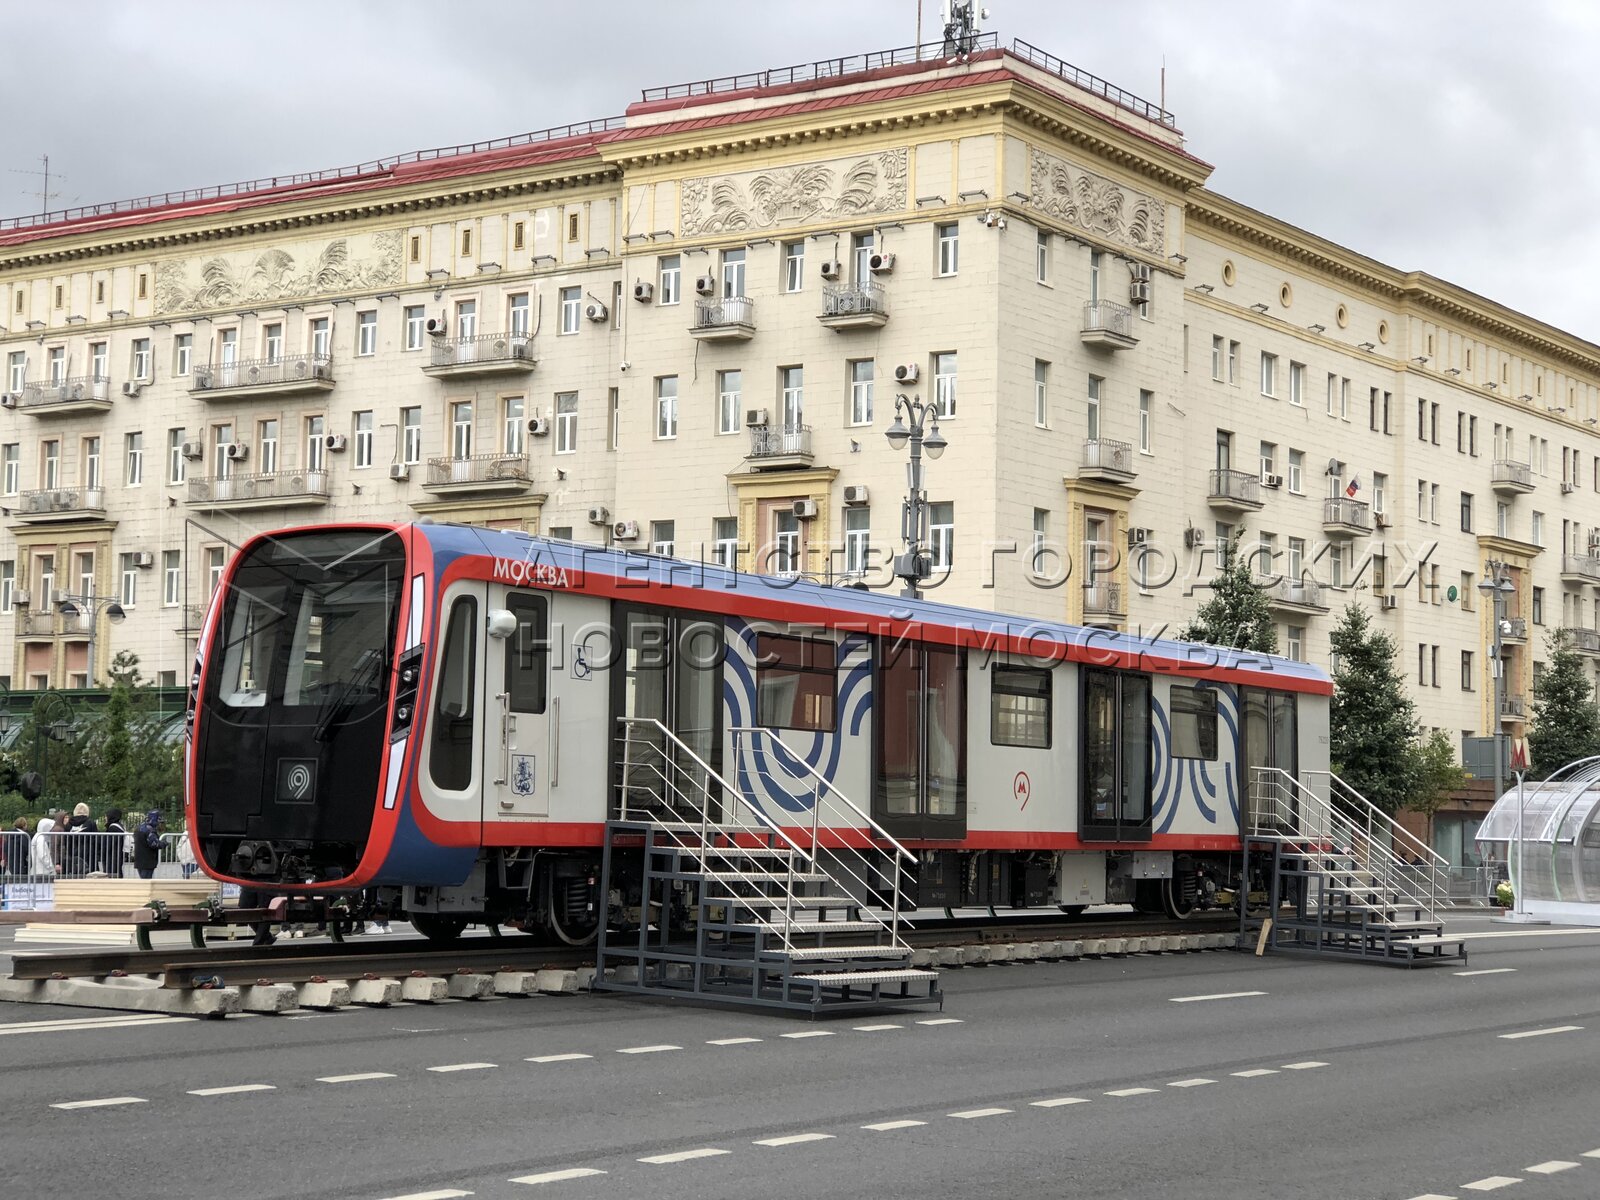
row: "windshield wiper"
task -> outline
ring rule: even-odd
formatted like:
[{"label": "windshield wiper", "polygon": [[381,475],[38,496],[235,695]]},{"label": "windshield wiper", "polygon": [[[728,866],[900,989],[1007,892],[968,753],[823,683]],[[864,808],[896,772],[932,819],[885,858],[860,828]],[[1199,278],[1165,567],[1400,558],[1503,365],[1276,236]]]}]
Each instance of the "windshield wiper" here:
[{"label": "windshield wiper", "polygon": [[325,704],[313,732],[313,739],[319,742],[329,740],[334,723],[344,716],[354,702],[358,689],[364,690],[377,674],[383,659],[382,653],[376,649],[370,648],[362,652],[353,672],[343,688]]}]

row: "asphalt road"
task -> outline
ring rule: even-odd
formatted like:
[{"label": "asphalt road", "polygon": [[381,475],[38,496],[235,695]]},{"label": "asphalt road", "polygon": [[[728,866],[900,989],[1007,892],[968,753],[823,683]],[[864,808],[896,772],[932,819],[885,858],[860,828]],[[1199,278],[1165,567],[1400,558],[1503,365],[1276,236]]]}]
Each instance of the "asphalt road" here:
[{"label": "asphalt road", "polygon": [[1195,1197],[1374,1200],[1500,1195],[1525,1200],[1600,1197],[1600,1002],[1595,986],[1597,932],[1509,930],[1469,917],[1455,925],[1475,934],[1468,966],[1404,972],[1375,966],[1214,953],[985,968],[946,973],[947,1010],[810,1022],[767,1014],[679,1007],[630,997],[554,997],[207,1023],[0,1004],[0,1161],[8,1196],[388,1199],[392,1197],[746,1197],[753,1193],[831,1197]]}]

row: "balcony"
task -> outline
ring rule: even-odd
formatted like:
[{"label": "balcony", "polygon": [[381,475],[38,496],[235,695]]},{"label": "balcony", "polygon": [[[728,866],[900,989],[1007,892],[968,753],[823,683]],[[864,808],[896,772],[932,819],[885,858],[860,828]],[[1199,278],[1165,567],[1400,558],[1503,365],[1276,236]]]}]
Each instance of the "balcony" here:
[{"label": "balcony", "polygon": [[428,460],[428,470],[424,490],[437,495],[449,495],[465,493],[496,494],[519,494],[527,491],[532,484],[526,457],[519,455],[490,453],[455,457],[439,457]]},{"label": "balcony", "polygon": [[1208,504],[1215,509],[1234,512],[1255,511],[1263,507],[1260,478],[1254,473],[1228,469],[1212,469],[1209,474]]},{"label": "balcony", "polygon": [[1561,579],[1563,583],[1577,586],[1592,585],[1600,586],[1600,558],[1590,555],[1564,554],[1562,558]]},{"label": "balcony", "polygon": [[461,378],[524,375],[532,370],[537,363],[529,336],[521,332],[487,334],[453,338],[433,338],[431,346],[429,363],[422,368],[424,374],[437,378]]},{"label": "balcony", "polygon": [[747,341],[755,336],[754,311],[753,301],[745,297],[726,297],[719,300],[699,300],[696,305],[694,324],[690,331],[693,338],[704,342]]},{"label": "balcony", "polygon": [[867,283],[859,286],[841,285],[825,285],[824,290],[824,312],[817,317],[822,326],[838,331],[881,327],[890,319],[885,307],[883,290],[877,283]]},{"label": "balcony", "polygon": [[1568,646],[1577,653],[1592,656],[1600,656],[1600,629],[1573,627],[1566,627],[1562,631],[1566,636]]},{"label": "balcony", "polygon": [[329,498],[328,476],[326,470],[281,470],[255,473],[234,472],[228,475],[192,478],[188,481],[188,505],[197,511],[207,512],[325,505]]},{"label": "balcony", "polygon": [[1083,588],[1083,614],[1086,623],[1105,621],[1122,621],[1126,616],[1122,585],[1113,582],[1102,581],[1085,584]]},{"label": "balcony", "polygon": [[334,382],[331,357],[325,354],[303,354],[270,359],[248,360],[216,365],[201,365],[193,367],[190,394],[205,400],[228,400],[325,392],[333,390]]},{"label": "balcony", "polygon": [[771,470],[805,468],[810,467],[814,460],[811,443],[812,427],[800,424],[775,427],[758,426],[750,429],[751,440],[749,457],[753,470]]},{"label": "balcony", "polygon": [[1086,303],[1083,312],[1083,321],[1080,333],[1082,343],[1089,346],[1115,350],[1133,348],[1139,340],[1133,331],[1133,312],[1128,306],[1104,301]]},{"label": "balcony", "polygon": [[1516,495],[1530,493],[1534,488],[1530,464],[1508,459],[1494,460],[1491,469],[1491,486],[1494,492],[1500,495]]},{"label": "balcony", "polygon": [[1344,497],[1328,497],[1324,501],[1323,525],[1325,534],[1331,538],[1351,538],[1370,535],[1372,529],[1371,507],[1368,503]]},{"label": "balcony", "polygon": [[1275,611],[1288,613],[1314,615],[1329,612],[1329,607],[1321,586],[1310,580],[1296,582],[1286,577],[1269,582],[1260,582],[1270,607]]},{"label": "balcony", "polygon": [[1501,639],[1503,644],[1512,645],[1519,645],[1526,644],[1528,637],[1528,622],[1526,618],[1518,617],[1510,617],[1505,619],[1501,632]]},{"label": "balcony", "polygon": [[1105,439],[1090,439],[1084,442],[1082,462],[1078,472],[1079,479],[1091,479],[1117,483],[1131,483],[1136,477],[1134,449],[1129,443]]},{"label": "balcony", "polygon": [[102,519],[105,515],[104,489],[100,487],[45,489],[22,493],[13,505],[13,517],[21,523],[40,524]]},{"label": "balcony", "polygon": [[55,383],[26,384],[17,399],[22,410],[39,417],[108,411],[112,405],[109,379],[101,376],[88,376],[61,380]]},{"label": "balcony", "polygon": [[1504,722],[1514,723],[1525,721],[1527,713],[1527,702],[1524,696],[1516,694],[1508,694],[1501,697],[1500,706],[1500,719]]},{"label": "balcony", "polygon": [[53,611],[46,609],[34,610],[18,607],[15,611],[15,631],[17,636],[38,638],[55,636],[61,632],[62,619]]},{"label": "balcony", "polygon": [[192,637],[197,637],[202,626],[207,607],[203,605],[186,605],[179,609],[177,632]]}]

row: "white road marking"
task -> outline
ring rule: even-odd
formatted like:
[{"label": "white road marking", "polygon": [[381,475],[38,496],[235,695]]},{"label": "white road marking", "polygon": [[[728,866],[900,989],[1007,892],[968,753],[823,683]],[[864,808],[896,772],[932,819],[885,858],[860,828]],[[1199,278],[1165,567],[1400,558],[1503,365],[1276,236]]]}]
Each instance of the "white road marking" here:
[{"label": "white road marking", "polygon": [[147,1099],[135,1097],[113,1097],[109,1098],[52,1104],[50,1107],[63,1110],[68,1110],[147,1103]]},{"label": "white road marking", "polygon": [[723,1046],[758,1043],[764,1039],[753,1037],[732,1037],[734,1038],[717,1039],[709,1041],[705,1044],[717,1046]]},{"label": "white road marking", "polygon": [[950,1118],[963,1119],[972,1119],[1005,1114],[1012,1112],[1012,1109],[996,1107],[958,1111],[947,1114]]},{"label": "white road marking", "polygon": [[445,1189],[388,1198],[388,1200],[460,1200],[460,1198],[473,1196],[474,1192],[452,1189]]},{"label": "white road marking", "polygon": [[861,1127],[866,1130],[877,1131],[890,1131],[923,1126],[928,1122],[907,1119],[890,1121],[865,1125]]},{"label": "white road marking", "polygon": [[1600,1158],[1600,1149],[1596,1149],[1590,1151],[1582,1152],[1580,1156],[1587,1158]]},{"label": "white road marking", "polygon": [[681,1050],[682,1046],[667,1044],[659,1044],[619,1049],[617,1052],[623,1054],[646,1054]]},{"label": "white road marking", "polygon": [[1522,937],[1592,935],[1600,931],[1593,927],[1572,927],[1555,929],[1544,928],[1515,930],[1497,930],[1468,932],[1446,935],[1452,940]]},{"label": "white road marking", "polygon": [[1072,1105],[1090,1103],[1089,1099],[1077,1097],[1061,1097],[1031,1102],[1032,1107],[1051,1108]]},{"label": "white road marking", "polygon": [[513,1178],[508,1181],[517,1184],[536,1185],[557,1182],[607,1174],[603,1170],[592,1168],[572,1168]]},{"label": "white road marking", "polygon": [[259,1084],[245,1084],[241,1085],[224,1086],[191,1090],[186,1094],[201,1097],[209,1097],[265,1091],[276,1090],[275,1085]]},{"label": "white road marking", "polygon": [[1446,1196],[1433,1193],[1430,1193],[1410,1198],[1410,1200],[1456,1200],[1456,1198],[1451,1196]]},{"label": "white road marking", "polygon": [[1564,1025],[1498,1035],[1502,1040],[1513,1040],[1581,1030],[1584,1027],[1573,1025]]},{"label": "white road marking", "polygon": [[138,1026],[193,1022],[196,1018],[155,1014],[144,1016],[132,1014],[123,1014],[111,1017],[67,1019],[49,1021],[23,1022],[0,1024],[0,1036],[18,1034],[34,1034],[58,1032],[78,1032],[104,1028],[122,1028]]},{"label": "white road marking", "polygon": [[318,1077],[316,1081],[331,1084],[336,1084],[367,1081],[382,1079],[395,1078],[396,1074],[384,1072],[366,1072],[353,1074],[322,1077]]},{"label": "white road marking", "polygon": [[950,1025],[962,1023],[964,1022],[960,1019],[944,1017],[944,1018],[920,1019],[915,1023],[926,1026],[931,1026]]},{"label": "white road marking", "polygon": [[1154,1093],[1156,1089],[1141,1087],[1133,1087],[1129,1088],[1108,1091],[1103,1094],[1108,1096],[1119,1097],[1128,1097]]},{"label": "white road marking", "polygon": [[1500,1189],[1523,1181],[1518,1177],[1492,1176],[1480,1180],[1462,1185],[1465,1190],[1488,1192]]},{"label": "white road marking", "polygon": [[1308,1060],[1292,1063],[1284,1064],[1282,1069],[1289,1070],[1300,1070],[1315,1069],[1331,1065],[1326,1062],[1314,1060]]},{"label": "white road marking", "polygon": [[1221,993],[1169,998],[1170,1002],[1179,1003],[1186,1003],[1254,997],[1268,995],[1266,991],[1241,991],[1243,992]]},{"label": "white road marking", "polygon": [[800,1039],[815,1038],[825,1036],[835,1036],[834,1032],[829,1030],[809,1030],[784,1033],[779,1036],[788,1039]]},{"label": "white road marking", "polygon": [[731,1154],[730,1150],[715,1148],[702,1148],[640,1158],[636,1161],[649,1164],[668,1164],[697,1159]]},{"label": "white road marking", "polygon": [[1576,1168],[1581,1165],[1576,1162],[1564,1160],[1551,1160],[1525,1168],[1525,1172],[1538,1174],[1549,1175]]},{"label": "white road marking", "polygon": [[593,1059],[593,1055],[582,1053],[563,1053],[526,1058],[524,1061],[541,1064]]},{"label": "white road marking", "polygon": [[1230,1073],[1234,1076],[1242,1078],[1255,1078],[1269,1075],[1279,1073],[1276,1069],[1271,1069],[1260,1068]]},{"label": "white road marking", "polygon": [[835,1135],[820,1133],[803,1133],[766,1139],[755,1140],[753,1144],[769,1147],[779,1147],[797,1144],[833,1139]]},{"label": "white road marking", "polygon": [[1501,968],[1478,969],[1452,972],[1459,977],[1471,977],[1502,974],[1503,973],[1516,973],[1516,968],[1503,967]]},{"label": "white road marking", "polygon": [[468,1062],[463,1063],[434,1066],[426,1068],[429,1072],[440,1073],[446,1073],[481,1070],[486,1069],[494,1069],[498,1064],[483,1062]]},{"label": "white road marking", "polygon": [[1217,1081],[1208,1078],[1199,1077],[1189,1079],[1171,1082],[1166,1086],[1180,1088],[1186,1088],[1213,1084]]},{"label": "white road marking", "polygon": [[880,1031],[895,1030],[904,1028],[903,1024],[887,1023],[881,1023],[853,1027],[856,1031],[867,1032],[875,1032]]}]

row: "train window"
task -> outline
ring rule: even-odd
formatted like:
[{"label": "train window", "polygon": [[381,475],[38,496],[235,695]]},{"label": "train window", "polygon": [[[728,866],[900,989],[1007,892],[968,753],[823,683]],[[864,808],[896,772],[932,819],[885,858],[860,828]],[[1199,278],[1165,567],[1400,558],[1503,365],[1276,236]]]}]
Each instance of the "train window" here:
[{"label": "train window", "polygon": [[993,745],[1038,748],[1051,747],[1052,674],[1049,669],[995,664],[991,678],[991,741]]},{"label": "train window", "polygon": [[505,643],[505,676],[510,711],[522,713],[543,713],[546,708],[548,669],[548,603],[545,597],[523,593],[513,593],[508,598],[507,607],[517,619],[516,632]]},{"label": "train window", "polygon": [[764,727],[829,732],[835,729],[837,676],[835,643],[824,639],[781,636],[762,633],[757,638],[758,723]]},{"label": "train window", "polygon": [[1215,689],[1175,685],[1171,689],[1170,711],[1171,721],[1171,757],[1214,761],[1218,758],[1217,715],[1217,697]]},{"label": "train window", "polygon": [[470,596],[457,599],[450,612],[440,664],[430,751],[430,774],[435,785],[444,790],[459,791],[466,789],[472,783],[474,762],[473,730],[475,717],[477,602]]},{"label": "train window", "polygon": [[1080,834],[1091,840],[1149,840],[1151,821],[1150,792],[1150,678],[1142,675],[1086,668],[1081,674],[1083,682],[1082,705],[1083,734],[1080,755],[1081,787]]}]

